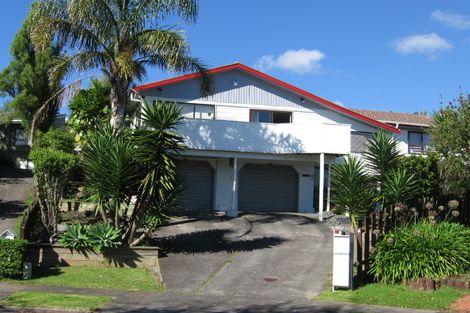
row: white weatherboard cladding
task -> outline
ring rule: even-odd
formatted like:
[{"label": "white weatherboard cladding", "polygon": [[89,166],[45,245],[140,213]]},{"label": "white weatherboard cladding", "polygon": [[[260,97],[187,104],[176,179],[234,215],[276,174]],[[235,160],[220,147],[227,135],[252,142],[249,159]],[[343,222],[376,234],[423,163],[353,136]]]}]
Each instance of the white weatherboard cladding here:
[{"label": "white weatherboard cladding", "polygon": [[154,88],[140,92],[147,97],[152,97],[172,99],[182,99],[224,103],[262,105],[290,108],[303,108],[307,107],[314,108],[320,108],[319,104],[311,104],[303,103],[300,96],[263,80],[238,70],[231,71],[213,74],[213,94],[207,97],[201,97],[200,90],[200,81],[197,79],[192,79],[163,86],[159,88]]},{"label": "white weatherboard cladding", "polygon": [[202,103],[216,105],[216,119],[243,121],[249,121],[249,109],[260,109],[283,110],[293,112],[293,123],[310,123],[314,122],[348,124],[352,125],[351,130],[365,132],[374,132],[377,128],[347,116],[334,110],[291,91],[239,70],[233,70],[225,72],[217,73],[212,75],[214,83],[213,94],[207,97],[201,97],[200,88],[200,81],[196,78],[146,90],[140,92],[148,102],[159,99],[181,102]]},{"label": "white weatherboard cladding", "polygon": [[227,106],[216,106],[216,119],[221,120],[248,122],[249,120],[249,116],[250,112],[249,108],[245,107]]}]

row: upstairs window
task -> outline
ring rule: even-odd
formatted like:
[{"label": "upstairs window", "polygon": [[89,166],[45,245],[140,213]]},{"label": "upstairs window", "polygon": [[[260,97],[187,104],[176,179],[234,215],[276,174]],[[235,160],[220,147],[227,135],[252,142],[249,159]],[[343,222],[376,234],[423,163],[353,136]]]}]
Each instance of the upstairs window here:
[{"label": "upstairs window", "polygon": [[424,133],[420,132],[408,132],[408,152],[411,154],[419,154],[424,153]]},{"label": "upstairs window", "polygon": [[215,110],[214,106],[210,105],[195,104],[185,103],[181,103],[179,104],[182,110],[182,113],[183,117],[187,118],[198,119],[214,119],[215,117]]},{"label": "upstairs window", "polygon": [[250,113],[250,122],[273,123],[291,123],[292,121],[292,113],[290,112],[271,111],[257,110],[251,110]]}]

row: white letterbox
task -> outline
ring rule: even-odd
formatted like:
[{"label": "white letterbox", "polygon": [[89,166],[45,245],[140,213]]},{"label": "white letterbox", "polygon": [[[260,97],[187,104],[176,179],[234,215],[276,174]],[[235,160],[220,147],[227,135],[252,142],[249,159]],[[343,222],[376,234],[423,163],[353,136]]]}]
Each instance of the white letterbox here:
[{"label": "white letterbox", "polygon": [[346,234],[340,231],[334,231],[333,250],[333,281],[332,283],[333,287],[333,291],[336,287],[343,288],[352,288],[352,281],[353,259],[353,234]]}]

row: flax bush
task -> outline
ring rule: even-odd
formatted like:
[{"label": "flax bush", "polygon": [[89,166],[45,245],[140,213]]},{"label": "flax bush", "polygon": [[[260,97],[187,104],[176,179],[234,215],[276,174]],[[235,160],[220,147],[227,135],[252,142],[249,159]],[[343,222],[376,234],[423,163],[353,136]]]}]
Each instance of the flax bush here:
[{"label": "flax bush", "polygon": [[456,223],[443,222],[435,224],[427,222],[422,222],[415,225],[402,227],[385,234],[377,245],[376,250],[373,254],[370,273],[379,281],[393,283],[408,279],[429,278],[437,280],[450,275],[466,273],[470,268],[470,228]]}]

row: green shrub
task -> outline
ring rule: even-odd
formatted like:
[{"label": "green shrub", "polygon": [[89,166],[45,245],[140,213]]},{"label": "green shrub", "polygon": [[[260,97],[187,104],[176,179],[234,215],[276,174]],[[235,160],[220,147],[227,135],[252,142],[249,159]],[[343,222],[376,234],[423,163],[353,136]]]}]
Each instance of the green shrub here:
[{"label": "green shrub", "polygon": [[58,216],[60,209],[64,189],[68,182],[73,169],[78,161],[78,157],[74,154],[51,148],[34,148],[29,155],[34,164],[34,175],[37,192],[36,194],[40,201],[39,202],[41,213],[41,218],[50,236],[57,234],[57,228]]},{"label": "green shrub", "polygon": [[92,245],[92,241],[87,233],[89,226],[78,223],[79,224],[70,225],[67,231],[63,234],[59,235],[59,242],[63,244],[65,247],[70,248],[75,250],[86,249],[90,248]]},{"label": "green shrub", "polygon": [[438,163],[440,156],[434,153],[430,153],[424,156],[422,155],[418,155],[402,156],[400,159],[400,164],[402,168],[406,169],[408,173],[413,173],[415,178],[417,182],[416,189],[416,196],[423,197],[429,197],[437,194],[439,189],[439,184],[438,179],[439,175],[437,163]]},{"label": "green shrub", "polygon": [[72,153],[74,149],[74,138],[73,134],[65,130],[61,129],[52,129],[45,133],[38,133],[36,138],[34,142],[34,149],[45,148],[51,148],[56,150],[60,150],[66,152]]},{"label": "green shrub", "polygon": [[88,233],[92,241],[93,247],[101,251],[104,248],[115,248],[121,245],[121,231],[115,228],[109,224],[97,223],[99,224],[95,224],[89,228]]},{"label": "green shrub", "polygon": [[470,269],[470,228],[459,224],[446,222],[435,224],[427,222],[422,222],[415,225],[403,227],[386,233],[377,244],[376,250],[372,255],[371,272],[377,280],[384,282],[398,282],[407,279],[427,278],[438,279],[451,275],[464,273]]},{"label": "green shrub", "polygon": [[26,250],[27,242],[26,240],[14,240],[0,239],[0,276],[5,277],[20,277],[22,274],[23,263],[25,259],[25,254]]}]

